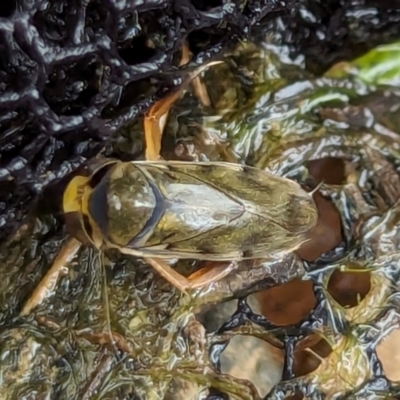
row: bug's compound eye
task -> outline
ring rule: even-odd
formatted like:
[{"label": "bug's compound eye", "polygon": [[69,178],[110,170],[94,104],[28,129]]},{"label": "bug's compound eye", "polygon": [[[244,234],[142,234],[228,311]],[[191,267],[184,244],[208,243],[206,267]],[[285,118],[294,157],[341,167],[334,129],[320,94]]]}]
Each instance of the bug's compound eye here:
[{"label": "bug's compound eye", "polygon": [[86,166],[84,171],[80,169],[81,173],[72,178],[65,190],[63,196],[63,202],[62,206],[66,221],[67,228],[71,234],[84,243],[88,242],[93,243],[101,241],[98,237],[101,233],[98,228],[94,226],[98,222],[92,218],[89,208],[90,197],[96,187],[100,186],[105,176],[113,164],[115,164],[115,160],[108,160],[100,162],[97,160],[96,162]]},{"label": "bug's compound eye", "polygon": [[[88,190],[88,195],[84,194],[83,200],[84,214],[87,215],[87,224],[93,227],[91,237],[94,235],[94,231],[98,231],[100,236],[104,236],[108,237],[109,230],[109,226],[108,222],[109,218],[109,183],[107,179],[103,179],[106,171],[101,170],[92,179],[90,183],[91,185],[90,190]],[[93,228],[95,224],[98,228]],[[91,223],[89,223],[89,215]]]},{"label": "bug's compound eye", "polygon": [[103,179],[112,167],[112,164],[105,164],[96,170],[91,174],[90,179],[87,184],[93,189],[102,182]]},{"label": "bug's compound eye", "polygon": [[94,244],[93,234],[93,230],[87,210],[88,197],[92,190],[90,186],[91,176],[86,176],[78,175],[73,178],[68,185],[64,193],[63,200],[63,208],[67,229],[70,233],[73,236],[83,243],[86,244]]},{"label": "bug's compound eye", "polygon": [[83,243],[87,244],[91,243],[90,236],[91,238],[91,228],[89,222],[83,213],[85,192],[87,189],[91,177],[79,175],[73,178],[65,190],[63,200],[63,208],[66,226],[71,235],[75,237]]}]

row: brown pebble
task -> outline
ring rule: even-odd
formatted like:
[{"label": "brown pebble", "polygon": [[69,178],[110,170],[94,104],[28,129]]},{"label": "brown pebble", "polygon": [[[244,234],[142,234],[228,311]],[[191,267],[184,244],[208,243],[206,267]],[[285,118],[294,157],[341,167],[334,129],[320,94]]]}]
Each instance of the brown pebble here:
[{"label": "brown pebble", "polygon": [[[327,357],[332,351],[331,347],[326,340],[320,337],[316,334],[304,338],[302,341],[300,341],[296,347],[294,358],[293,371],[296,377],[303,376],[308,374],[316,370],[321,363],[321,358]],[[306,350],[311,348],[312,352]],[[304,340],[303,346],[301,345]]]},{"label": "brown pebble", "polygon": [[261,313],[273,323],[280,326],[285,326],[298,323],[309,314],[316,304],[316,299],[313,290],[313,285],[311,281],[303,281],[299,279],[295,279],[285,284],[274,287],[258,293],[257,297],[260,303]]},{"label": "brown pebble", "polygon": [[319,182],[323,182],[327,184],[339,185],[342,184],[345,178],[345,163],[343,159],[336,157],[325,157],[325,158],[314,160],[310,160],[307,165],[309,173],[313,178]]},{"label": "brown pebble", "polygon": [[327,289],[333,298],[343,307],[356,307],[363,298],[367,295],[371,288],[370,272],[357,272],[335,270],[330,277]]},{"label": "brown pebble", "polygon": [[332,202],[326,199],[317,191],[313,196],[318,209],[318,224],[309,232],[308,236],[310,240],[302,245],[296,252],[297,255],[303,259],[310,262],[314,261],[324,253],[337,247],[342,241],[342,233],[340,216],[338,211]]},{"label": "brown pebble", "polygon": [[293,395],[291,395],[284,398],[284,400],[303,400],[304,398],[303,394],[299,392],[297,392]]}]

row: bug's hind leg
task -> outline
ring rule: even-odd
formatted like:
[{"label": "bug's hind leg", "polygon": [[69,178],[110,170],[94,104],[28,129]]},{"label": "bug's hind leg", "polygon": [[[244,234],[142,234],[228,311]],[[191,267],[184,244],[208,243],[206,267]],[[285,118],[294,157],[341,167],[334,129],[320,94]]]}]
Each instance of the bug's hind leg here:
[{"label": "bug's hind leg", "polygon": [[[150,109],[145,116],[144,121],[144,128],[146,148],[145,155],[147,161],[156,161],[160,159],[161,144],[162,136],[166,121],[169,111],[173,105],[183,94],[186,91],[190,84],[192,84],[194,91],[202,104],[205,106],[210,106],[210,101],[207,92],[199,77],[200,74],[211,65],[220,64],[222,61],[214,61],[201,66],[189,74],[180,87],[176,88],[172,91],[164,98],[156,102]],[[190,56],[187,44],[184,44],[182,51],[181,66],[188,63],[190,59]]]},{"label": "bug's hind leg", "polygon": [[184,88],[177,88],[164,98],[156,102],[149,110],[144,119],[144,128],[146,148],[145,155],[147,161],[156,161],[160,159],[162,135],[167,117],[168,113],[172,106],[179,98],[182,94]]},{"label": "bug's hind leg", "polygon": [[[168,115],[169,111],[174,103],[179,99],[188,85],[187,79],[184,84],[174,90],[164,98],[156,102],[147,113],[144,119],[144,128],[146,148],[145,156],[147,161],[156,161],[160,159],[162,135]],[[182,54],[180,64],[181,66],[189,62],[190,58],[189,50],[186,43],[182,48]]]},{"label": "bug's hind leg", "polygon": [[192,274],[187,278],[181,275],[173,269],[161,259],[155,258],[145,258],[145,261],[150,265],[165,279],[172,285],[185,293],[189,289],[196,289],[217,281],[221,279],[237,268],[237,262],[233,261],[229,264],[224,263],[218,264],[213,263],[212,265],[204,267]]}]

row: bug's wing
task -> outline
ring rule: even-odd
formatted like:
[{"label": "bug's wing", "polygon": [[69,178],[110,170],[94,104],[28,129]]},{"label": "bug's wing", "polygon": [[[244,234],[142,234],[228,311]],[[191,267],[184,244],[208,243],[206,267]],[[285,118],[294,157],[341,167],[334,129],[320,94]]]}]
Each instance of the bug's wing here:
[{"label": "bug's wing", "polygon": [[238,202],[253,212],[262,215],[264,221],[269,220],[293,233],[307,231],[317,223],[317,210],[311,195],[301,188],[298,183],[283,177],[276,176],[268,172],[252,167],[224,162],[195,162],[197,163],[178,161],[159,161],[147,164],[165,173],[174,175],[179,180],[183,177],[190,178],[223,194],[228,198]]},{"label": "bug's wing", "polygon": [[294,234],[306,230],[315,225],[317,218],[317,210],[311,195],[301,188],[298,183],[283,177],[276,176],[268,172],[252,167],[222,162],[214,163],[178,163],[171,164],[170,168],[176,168],[188,175],[193,176],[244,205],[248,211],[258,214],[263,218],[264,222],[268,220]]},{"label": "bug's wing", "polygon": [[[242,218],[237,220],[241,227],[224,226],[179,241],[175,240],[170,242],[138,249],[142,256],[150,256],[162,258],[184,258],[216,261],[241,260],[245,259],[264,258],[290,252],[296,249],[307,240],[306,233],[294,235],[283,227],[262,222],[258,219],[254,220],[252,215],[246,215]],[[246,228],[246,223],[251,226]]]},{"label": "bug's wing", "polygon": [[153,178],[162,191],[166,205],[166,212],[155,228],[152,236],[137,249],[149,256],[164,258],[169,257],[192,258],[212,260],[222,260],[266,257],[273,253],[288,252],[298,247],[305,241],[307,232],[314,226],[317,220],[317,211],[311,196],[303,190],[295,182],[269,174],[254,168],[226,163],[208,163],[158,162],[147,164],[147,171]]}]

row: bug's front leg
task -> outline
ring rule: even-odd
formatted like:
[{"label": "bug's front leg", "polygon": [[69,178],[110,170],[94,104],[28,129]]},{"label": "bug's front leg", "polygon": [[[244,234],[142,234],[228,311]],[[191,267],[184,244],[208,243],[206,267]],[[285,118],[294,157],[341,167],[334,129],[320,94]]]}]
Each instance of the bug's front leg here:
[{"label": "bug's front leg", "polygon": [[55,259],[51,267],[36,287],[31,295],[25,303],[20,313],[20,316],[26,316],[47,297],[54,290],[60,275],[65,267],[70,263],[77,253],[81,246],[80,242],[74,238],[70,238],[63,246],[60,252]]},{"label": "bug's front leg", "polygon": [[217,281],[221,279],[237,268],[238,264],[235,260],[228,264],[224,263],[218,264],[214,263],[211,265],[204,267],[190,275],[188,278],[184,277],[169,266],[164,260],[157,258],[144,258],[145,262],[152,266],[158,273],[172,285],[185,293],[189,289],[196,289]]}]

